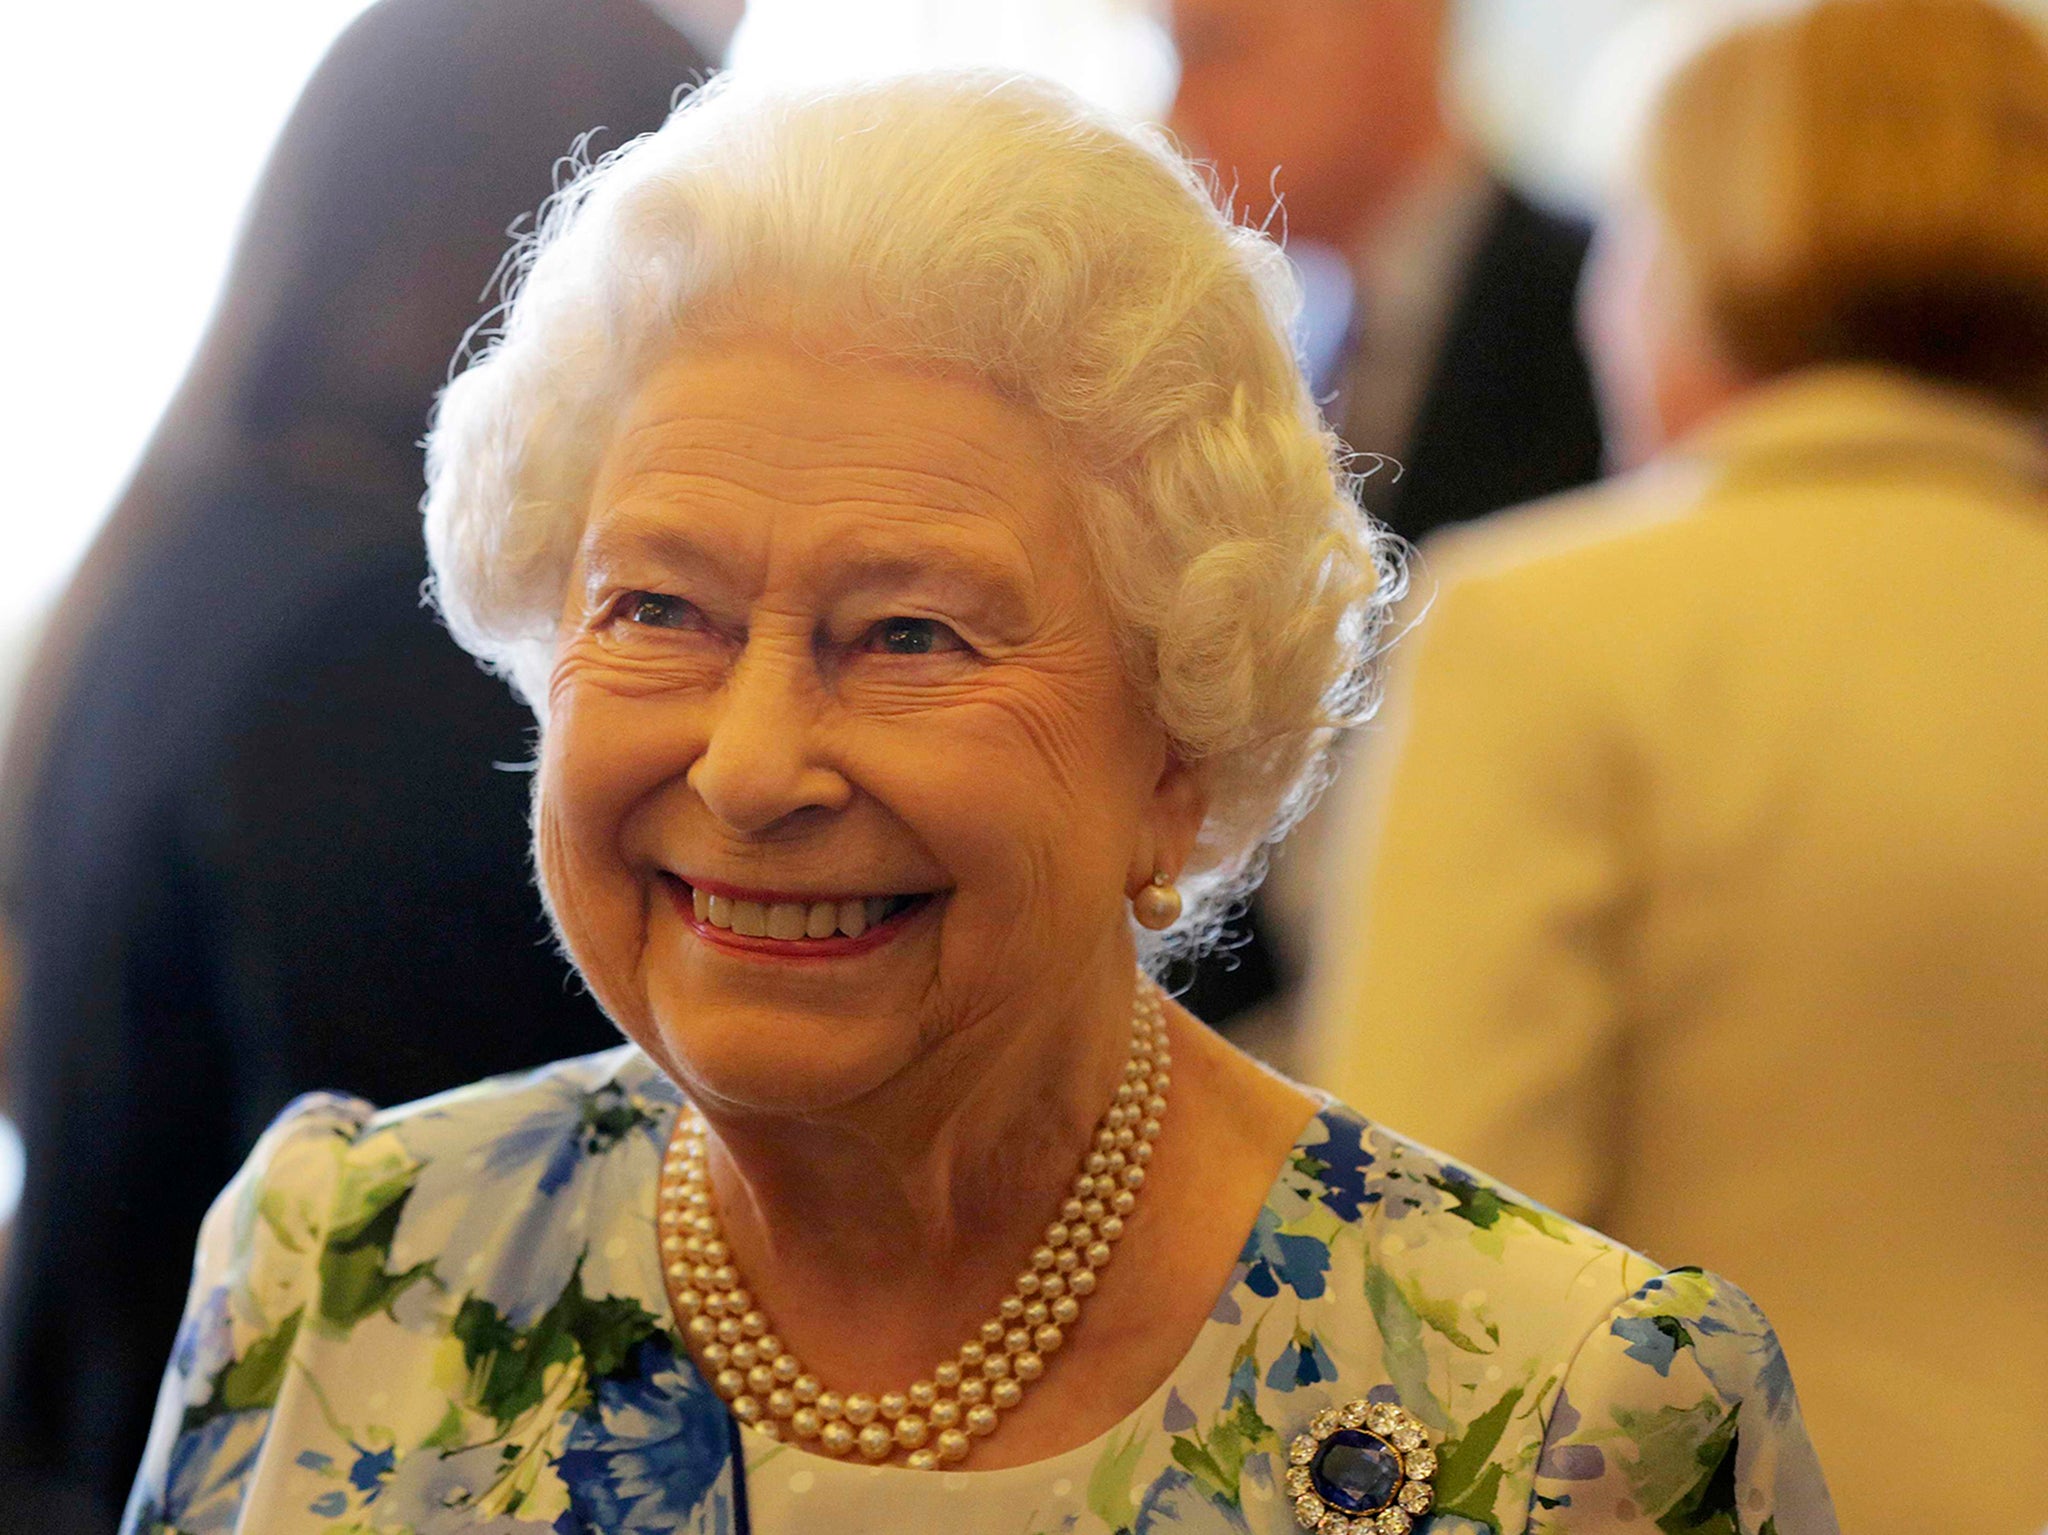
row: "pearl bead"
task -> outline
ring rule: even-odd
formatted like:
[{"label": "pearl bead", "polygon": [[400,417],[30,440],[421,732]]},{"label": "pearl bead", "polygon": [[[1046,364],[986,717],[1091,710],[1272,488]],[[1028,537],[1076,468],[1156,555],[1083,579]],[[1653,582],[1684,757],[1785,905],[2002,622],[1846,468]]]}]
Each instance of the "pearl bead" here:
[{"label": "pearl bead", "polygon": [[1057,1261],[1057,1255],[1054,1249],[1048,1246],[1041,1245],[1032,1252],[1030,1260],[1033,1268],[1041,1272],[1052,1269]]},{"label": "pearl bead", "polygon": [[714,1382],[714,1388],[720,1396],[729,1401],[742,1393],[746,1384],[744,1376],[737,1370],[726,1368],[717,1372]]},{"label": "pearl bead", "polygon": [[857,1427],[872,1424],[877,1412],[877,1403],[873,1397],[864,1393],[853,1393],[844,1398],[843,1409],[845,1418]]},{"label": "pearl bead", "polygon": [[1055,1353],[1064,1342],[1064,1335],[1060,1328],[1050,1323],[1036,1329],[1033,1340],[1036,1351],[1041,1355]]},{"label": "pearl bead", "polygon": [[711,1286],[721,1290],[731,1290],[738,1284],[738,1277],[735,1269],[730,1264],[714,1265],[710,1275]]},{"label": "pearl bead", "polygon": [[1146,1102],[1144,1106],[1145,1113],[1148,1118],[1156,1121],[1166,1112],[1166,1100],[1155,1092]]},{"label": "pearl bead", "polygon": [[758,1362],[756,1348],[752,1343],[743,1341],[731,1348],[729,1358],[734,1366],[743,1370],[750,1369]]},{"label": "pearl bead", "polygon": [[918,1449],[906,1458],[906,1464],[908,1468],[921,1471],[936,1470],[940,1463],[936,1451],[929,1449]]},{"label": "pearl bead", "polygon": [[737,1319],[730,1315],[720,1319],[716,1325],[716,1335],[720,1341],[729,1345],[740,1342],[744,1336],[741,1325]]},{"label": "pearl bead", "polygon": [[1071,1197],[1064,1201],[1061,1207],[1061,1218],[1069,1222],[1084,1218],[1086,1208],[1080,1200]]},{"label": "pearl bead", "polygon": [[1016,1355],[1013,1361],[1013,1372],[1016,1379],[1024,1381],[1034,1381],[1043,1374],[1044,1364],[1041,1355],[1034,1351],[1025,1351]]},{"label": "pearl bead", "polygon": [[[749,1309],[740,1317],[740,1324],[743,1332],[750,1338],[758,1338],[768,1332],[768,1323],[764,1314],[756,1309]],[[731,1296],[728,1295],[728,1307],[731,1308]]]},{"label": "pearl bead", "polygon": [[912,1406],[922,1410],[929,1410],[938,1397],[937,1387],[931,1381],[918,1381],[909,1387],[906,1394]]},{"label": "pearl bead", "polygon": [[1131,1160],[1140,1165],[1147,1165],[1152,1158],[1154,1150],[1152,1143],[1142,1141],[1137,1145],[1133,1147],[1131,1153]]},{"label": "pearl bead", "polygon": [[1107,1241],[1097,1241],[1088,1248],[1086,1258],[1091,1269],[1100,1269],[1108,1264],[1111,1258],[1113,1249]]},{"label": "pearl bead", "polygon": [[1135,1195],[1128,1190],[1118,1191],[1110,1203],[1110,1207],[1119,1215],[1128,1217],[1134,1210],[1136,1205]]},{"label": "pearl bead", "polygon": [[781,1440],[784,1435],[783,1425],[770,1418],[763,1418],[753,1425],[756,1432],[772,1440]]},{"label": "pearl bead", "polygon": [[1102,1151],[1097,1150],[1090,1153],[1082,1164],[1090,1175],[1098,1175],[1106,1171],[1109,1165],[1107,1155]]},{"label": "pearl bead", "polygon": [[766,1364],[757,1364],[745,1372],[749,1389],[756,1394],[765,1394],[775,1388],[775,1379],[772,1371]]},{"label": "pearl bead", "polygon": [[1114,1145],[1116,1150],[1121,1151],[1127,1150],[1137,1142],[1138,1138],[1137,1134],[1128,1123],[1114,1133]]},{"label": "pearl bead", "polygon": [[1064,1223],[1056,1221],[1047,1227],[1044,1237],[1045,1244],[1056,1249],[1067,1244],[1069,1239],[1069,1227]]},{"label": "pearl bead", "polygon": [[1047,1301],[1039,1300],[1032,1303],[1025,1311],[1024,1319],[1028,1327],[1033,1328],[1042,1325],[1050,1319],[1050,1309]]},{"label": "pearl bead", "polygon": [[958,1358],[964,1369],[978,1368],[986,1356],[986,1348],[980,1341],[971,1341],[960,1346]]},{"label": "pearl bead", "polygon": [[1014,1354],[1024,1351],[1030,1346],[1030,1331],[1023,1327],[1012,1328],[1004,1337],[1004,1347],[1007,1353]]},{"label": "pearl bead", "polygon": [[1102,1201],[1095,1199],[1090,1199],[1083,1205],[1083,1216],[1088,1222],[1099,1223],[1103,1217],[1106,1209]]},{"label": "pearl bead", "polygon": [[743,1424],[752,1424],[758,1422],[762,1416],[762,1406],[758,1399],[751,1395],[743,1394],[734,1398],[729,1406],[734,1417]]},{"label": "pearl bead", "polygon": [[724,1297],[727,1314],[740,1319],[745,1326],[744,1314],[753,1308],[751,1294],[742,1286],[735,1285],[727,1289]]},{"label": "pearl bead", "polygon": [[1071,1324],[1079,1314],[1079,1303],[1070,1295],[1059,1298],[1053,1305],[1051,1309],[1053,1321],[1063,1326]]},{"label": "pearl bead", "polygon": [[828,1421],[841,1418],[844,1411],[844,1400],[840,1393],[832,1391],[825,1391],[820,1394],[816,1404],[821,1417]]},{"label": "pearl bead", "polygon": [[877,1405],[881,1417],[892,1422],[900,1418],[909,1407],[905,1394],[894,1392],[883,1394],[879,1399]]},{"label": "pearl bead", "polygon": [[906,1414],[895,1421],[893,1434],[896,1444],[905,1449],[915,1449],[923,1445],[929,1436],[927,1424],[921,1416],[914,1414]]},{"label": "pearl bead", "polygon": [[717,1323],[708,1316],[699,1315],[691,1318],[685,1326],[685,1333],[688,1340],[700,1348],[715,1339]]},{"label": "pearl bead", "polygon": [[1145,1169],[1141,1166],[1133,1165],[1122,1169],[1121,1180],[1126,1189],[1135,1191],[1143,1185],[1146,1175]]},{"label": "pearl bead", "polygon": [[826,1452],[835,1456],[844,1455],[853,1446],[856,1436],[853,1428],[842,1421],[828,1421],[822,1425],[819,1435],[819,1442]]},{"label": "pearl bead", "polygon": [[798,1408],[793,1394],[786,1388],[778,1388],[770,1392],[767,1399],[767,1406],[771,1415],[780,1419],[790,1418]]},{"label": "pearl bead", "polygon": [[1065,1277],[1059,1274],[1047,1275],[1041,1286],[1041,1294],[1049,1300],[1056,1298],[1066,1292],[1067,1284]]},{"label": "pearl bead", "polygon": [[1074,1180],[1073,1187],[1075,1195],[1084,1199],[1094,1192],[1094,1179],[1092,1175],[1084,1172],[1078,1175]]},{"label": "pearl bead", "polygon": [[969,1452],[970,1443],[967,1435],[958,1429],[949,1429],[939,1434],[936,1446],[939,1461],[949,1463],[964,1459]]},{"label": "pearl bead", "polygon": [[1024,1302],[1019,1296],[1012,1294],[1004,1298],[1000,1303],[998,1309],[999,1314],[1005,1321],[1014,1321],[1023,1314]]},{"label": "pearl bead", "polygon": [[806,1406],[797,1409],[791,1416],[791,1427],[800,1439],[810,1439],[818,1436],[822,1427],[822,1421],[814,1408]]},{"label": "pearl bead", "polygon": [[1040,1280],[1037,1272],[1026,1272],[1018,1276],[1014,1288],[1018,1295],[1028,1297],[1037,1293],[1040,1287]]},{"label": "pearl bead", "polygon": [[935,1403],[928,1414],[929,1421],[935,1427],[941,1429],[950,1428],[958,1423],[962,1410],[960,1402],[947,1397]]},{"label": "pearl bead", "polygon": [[980,1339],[985,1346],[994,1346],[1000,1343],[1005,1331],[1003,1322],[992,1319],[983,1321],[980,1328]]},{"label": "pearl bead", "polygon": [[1121,1216],[1110,1215],[1105,1217],[1100,1225],[1099,1232],[1101,1239],[1112,1242],[1121,1238],[1125,1229],[1125,1222]]},{"label": "pearl bead", "polygon": [[987,1386],[983,1380],[976,1378],[962,1381],[956,1392],[957,1399],[964,1405],[971,1406],[985,1399]]},{"label": "pearl bead", "polygon": [[1081,1256],[1071,1246],[1059,1250],[1056,1259],[1056,1268],[1060,1274],[1069,1274],[1081,1265]]},{"label": "pearl bead", "polygon": [[733,1363],[732,1352],[726,1345],[714,1341],[705,1345],[699,1353],[704,1364],[714,1372],[724,1369]]},{"label": "pearl bead", "polygon": [[937,1365],[934,1370],[934,1379],[939,1387],[944,1390],[952,1390],[959,1385],[962,1375],[961,1367],[957,1361],[949,1360]]},{"label": "pearl bead", "polygon": [[999,1409],[1008,1410],[1015,1407],[1021,1402],[1023,1394],[1022,1386],[1014,1379],[1005,1379],[994,1383],[991,1392],[991,1402]]},{"label": "pearl bead", "polygon": [[822,1388],[816,1378],[806,1374],[800,1374],[792,1381],[792,1393],[800,1403],[816,1403]]},{"label": "pearl bead", "polygon": [[891,1430],[881,1423],[871,1422],[860,1430],[857,1440],[858,1449],[863,1458],[872,1461],[882,1460],[894,1451],[894,1439]]},{"label": "pearl bead", "polygon": [[993,1433],[999,1422],[999,1414],[993,1406],[984,1403],[971,1408],[967,1414],[965,1425],[969,1433],[979,1437]]},{"label": "pearl bead", "polygon": [[992,1381],[1006,1376],[1009,1372],[1009,1360],[1006,1354],[992,1353],[983,1362],[981,1369],[984,1378]]},{"label": "pearl bead", "polygon": [[1095,1290],[1098,1282],[1093,1270],[1084,1269],[1071,1276],[1069,1283],[1069,1290],[1072,1295],[1085,1297]]},{"label": "pearl bead", "polygon": [[802,1373],[801,1364],[794,1355],[785,1352],[777,1355],[772,1362],[771,1369],[777,1380],[785,1383],[794,1382]]}]

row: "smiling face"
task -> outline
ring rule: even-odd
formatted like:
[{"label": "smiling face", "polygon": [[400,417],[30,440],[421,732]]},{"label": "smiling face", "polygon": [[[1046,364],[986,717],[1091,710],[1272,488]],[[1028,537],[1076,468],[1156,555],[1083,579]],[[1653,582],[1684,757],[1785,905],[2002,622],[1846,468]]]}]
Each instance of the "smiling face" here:
[{"label": "smiling face", "polygon": [[1128,682],[1045,431],[1032,413],[965,383],[878,369],[837,369],[763,343],[679,357],[655,373],[629,405],[601,464],[563,612],[541,753],[536,842],[544,889],[574,959],[608,1013],[702,1102],[793,1113],[850,1103],[941,1055],[1127,1006],[1133,956],[1123,901],[1158,865],[1178,870],[1199,829],[1201,794]]}]

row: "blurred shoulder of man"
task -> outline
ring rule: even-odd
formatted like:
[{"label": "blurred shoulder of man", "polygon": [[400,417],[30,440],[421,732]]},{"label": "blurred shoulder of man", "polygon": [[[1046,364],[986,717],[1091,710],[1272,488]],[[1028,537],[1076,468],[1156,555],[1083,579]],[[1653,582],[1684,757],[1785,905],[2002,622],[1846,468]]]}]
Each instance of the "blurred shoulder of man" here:
[{"label": "blurred shoulder of man", "polygon": [[[1282,230],[1309,289],[1302,349],[1320,400],[1345,442],[1362,456],[1367,508],[1411,542],[1447,525],[1590,482],[1602,471],[1600,420],[1577,331],[1575,299],[1590,235],[1582,224],[1537,206],[1496,176],[1458,124],[1444,82],[1455,17],[1452,0],[1171,0],[1166,12],[1182,67],[1171,123],[1192,152],[1212,163],[1240,218]],[[1218,1024],[1290,990],[1302,972],[1316,882],[1311,824],[1281,850],[1235,967],[1212,961],[1199,966],[1188,1004]],[[1281,1013],[1244,1041],[1283,1067],[1289,1063]]]}]

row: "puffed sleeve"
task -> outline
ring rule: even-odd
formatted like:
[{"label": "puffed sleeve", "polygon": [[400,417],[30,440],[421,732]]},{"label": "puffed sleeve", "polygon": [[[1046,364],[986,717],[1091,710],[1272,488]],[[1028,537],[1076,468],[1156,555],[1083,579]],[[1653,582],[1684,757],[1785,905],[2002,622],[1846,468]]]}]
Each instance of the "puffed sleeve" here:
[{"label": "puffed sleeve", "polygon": [[1705,1535],[1840,1535],[1825,1481],[1804,1427],[1789,1370],[1770,1324],[1750,1299],[1731,1284],[1695,1269],[1676,1269],[1648,1281],[1591,1331],[1577,1351],[1549,1417],[1530,1508],[1528,1535],[1659,1535],[1680,1530]]},{"label": "puffed sleeve", "polygon": [[1559,632],[1560,614],[1592,630],[1585,605],[1562,602],[1548,586],[1463,571],[1445,559],[1432,606],[1395,650],[1384,718],[1360,744],[1360,760],[1342,785],[1329,849],[1329,891],[1307,1006],[1308,1078],[1424,1143],[1439,1146],[1571,1216],[1598,1225],[1618,1156],[1620,1058],[1629,1012],[1618,958],[1636,880],[1622,813],[1629,794],[1628,767],[1597,689],[1587,684],[1584,652],[1601,641]]},{"label": "puffed sleeve", "polygon": [[315,1278],[315,1266],[334,1201],[343,1155],[372,1110],[359,1100],[314,1093],[295,1100],[263,1134],[247,1162],[214,1203],[201,1227],[189,1299],[160,1392],[147,1446],[123,1519],[122,1535],[174,1535],[183,1530],[236,1531],[244,1495],[256,1466]]}]

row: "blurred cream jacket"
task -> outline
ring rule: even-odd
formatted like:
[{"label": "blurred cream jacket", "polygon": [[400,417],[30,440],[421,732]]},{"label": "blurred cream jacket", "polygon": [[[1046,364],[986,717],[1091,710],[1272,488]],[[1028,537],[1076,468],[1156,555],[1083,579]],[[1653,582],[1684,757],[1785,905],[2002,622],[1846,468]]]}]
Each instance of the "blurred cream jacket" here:
[{"label": "blurred cream jacket", "polygon": [[1707,1264],[1747,1287],[1778,1323],[1846,1531],[2038,1532],[2048,1520],[2048,452],[2037,429],[1978,400],[1873,369],[1826,369],[1754,393],[1658,467],[1600,489],[1471,524],[1428,546],[1419,585],[1435,604],[1399,648],[1385,719],[1364,746],[1328,848],[1323,957],[1308,1009],[1310,1077],[1373,1116],[1667,1261]]}]

